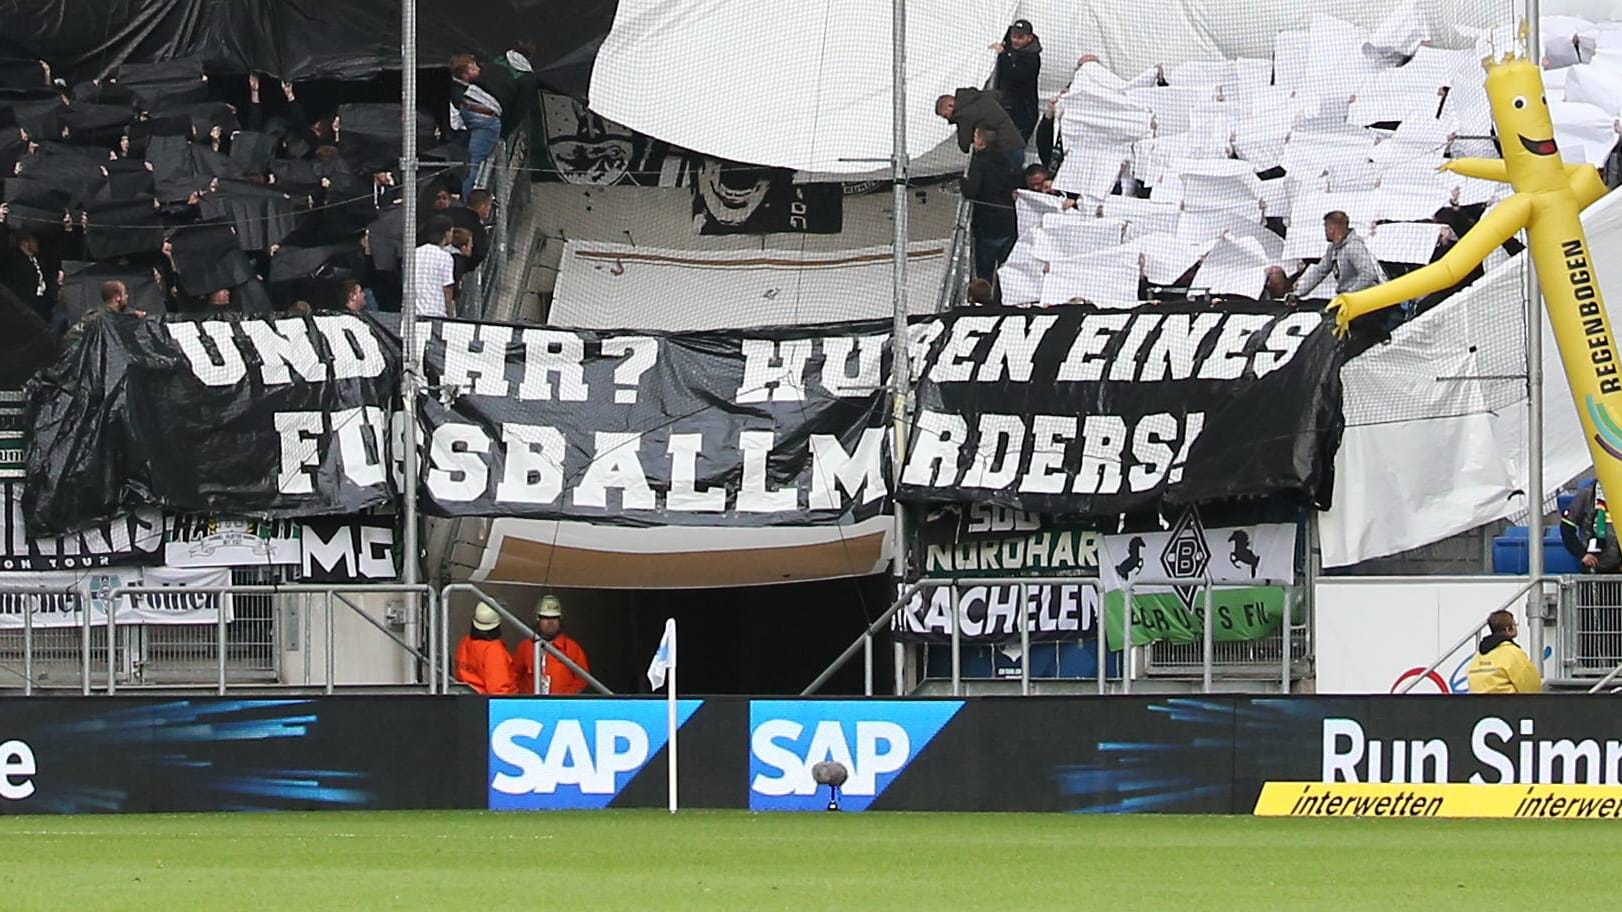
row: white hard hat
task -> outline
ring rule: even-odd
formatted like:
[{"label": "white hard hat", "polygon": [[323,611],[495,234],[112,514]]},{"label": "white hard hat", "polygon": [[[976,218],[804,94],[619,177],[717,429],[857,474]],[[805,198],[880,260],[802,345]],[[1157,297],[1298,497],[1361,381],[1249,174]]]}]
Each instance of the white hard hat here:
[{"label": "white hard hat", "polygon": [[561,601],[557,596],[548,594],[542,597],[537,608],[537,617],[544,617],[561,618],[563,613]]},{"label": "white hard hat", "polygon": [[473,621],[473,627],[478,630],[487,631],[499,628],[501,622],[498,614],[494,608],[488,604],[480,602],[475,611]]}]

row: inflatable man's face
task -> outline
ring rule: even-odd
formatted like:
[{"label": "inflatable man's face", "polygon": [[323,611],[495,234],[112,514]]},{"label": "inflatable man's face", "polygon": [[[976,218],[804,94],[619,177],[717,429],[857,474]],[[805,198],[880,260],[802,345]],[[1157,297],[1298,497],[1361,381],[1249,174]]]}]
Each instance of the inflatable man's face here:
[{"label": "inflatable man's face", "polygon": [[1502,152],[1513,185],[1519,190],[1555,189],[1568,186],[1564,165],[1554,138],[1554,130],[1539,69],[1526,59],[1517,57],[1497,63],[1486,62],[1486,85]]}]

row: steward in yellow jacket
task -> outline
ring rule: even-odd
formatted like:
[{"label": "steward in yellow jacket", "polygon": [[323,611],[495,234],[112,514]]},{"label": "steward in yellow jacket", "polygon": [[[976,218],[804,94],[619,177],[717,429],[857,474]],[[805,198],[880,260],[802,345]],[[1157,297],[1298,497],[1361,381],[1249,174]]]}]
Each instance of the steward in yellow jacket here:
[{"label": "steward in yellow jacket", "polygon": [[1467,671],[1469,693],[1475,694],[1503,694],[1538,693],[1542,691],[1542,683],[1538,671],[1528,656],[1512,639],[1519,630],[1514,617],[1509,611],[1496,611],[1488,619],[1490,634],[1480,642],[1477,653]]}]

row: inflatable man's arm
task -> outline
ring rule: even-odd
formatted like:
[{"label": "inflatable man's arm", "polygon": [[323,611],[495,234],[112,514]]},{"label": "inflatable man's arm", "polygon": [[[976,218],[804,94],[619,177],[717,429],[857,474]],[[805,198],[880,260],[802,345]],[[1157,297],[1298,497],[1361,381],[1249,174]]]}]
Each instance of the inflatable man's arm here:
[{"label": "inflatable man's arm", "polygon": [[1371,312],[1394,306],[1402,302],[1447,289],[1459,283],[1495,249],[1524,227],[1529,221],[1533,205],[1530,196],[1515,194],[1494,207],[1439,260],[1396,279],[1362,291],[1338,295],[1329,305],[1335,312],[1338,329],[1343,335],[1352,320]]},{"label": "inflatable man's arm", "polygon": [[1468,177],[1505,183],[1509,182],[1505,161],[1498,159],[1463,158],[1447,160],[1439,169]]},{"label": "inflatable man's arm", "polygon": [[1566,165],[1566,173],[1580,208],[1585,208],[1605,195],[1609,190],[1596,168],[1591,164]]}]

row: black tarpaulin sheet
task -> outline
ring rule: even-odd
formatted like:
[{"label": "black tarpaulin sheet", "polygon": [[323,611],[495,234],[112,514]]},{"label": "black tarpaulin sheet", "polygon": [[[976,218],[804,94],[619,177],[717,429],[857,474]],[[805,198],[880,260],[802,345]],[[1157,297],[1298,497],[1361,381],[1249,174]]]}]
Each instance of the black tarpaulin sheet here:
[{"label": "black tarpaulin sheet", "polygon": [[[396,169],[402,137],[400,109],[397,104],[345,104],[338,107],[339,143],[340,154],[355,173],[366,174]],[[417,118],[418,148],[427,149],[436,145],[433,118],[419,112]]]},{"label": "black tarpaulin sheet", "polygon": [[11,88],[33,88],[42,87],[48,84],[47,70],[42,60],[30,59],[0,58],[0,86]]},{"label": "black tarpaulin sheet", "polygon": [[78,144],[116,145],[117,139],[134,120],[134,112],[125,106],[74,102],[61,115],[61,121],[68,131],[67,137],[69,141]]},{"label": "black tarpaulin sheet", "polygon": [[170,239],[172,246],[171,257],[183,291],[188,294],[202,296],[222,288],[231,288],[247,281],[253,276],[248,261],[239,246],[235,231],[229,224],[200,224],[178,229]]},{"label": "black tarpaulin sheet", "polygon": [[28,144],[18,129],[14,127],[0,130],[0,175],[10,175],[14,173],[15,166],[26,153]]},{"label": "black tarpaulin sheet", "polygon": [[37,141],[61,139],[63,124],[63,116],[67,107],[58,96],[19,101],[3,108],[9,112],[15,124],[26,132],[31,139]]},{"label": "black tarpaulin sheet", "polygon": [[246,171],[265,173],[270,169],[279,140],[277,136],[254,131],[240,131],[231,136],[230,158]]},{"label": "black tarpaulin sheet", "polygon": [[[124,64],[196,57],[211,71],[244,73],[251,70],[298,82],[318,78],[353,79],[399,68],[401,37],[399,5],[391,0],[232,0],[62,0],[18,5],[6,9],[6,40],[14,46],[12,56],[38,56],[48,60],[59,75],[72,80],[108,75]],[[451,54],[468,50],[494,57],[518,40],[529,38],[542,45],[535,64],[541,68],[602,38],[611,28],[616,8],[614,0],[475,0],[457,3],[429,3],[419,6],[417,27],[419,58],[426,67],[443,68]]]},{"label": "black tarpaulin sheet", "polygon": [[77,207],[103,187],[107,180],[105,168],[111,161],[109,150],[93,147],[83,147],[60,143],[39,143],[34,152],[21,160],[19,174],[22,178],[44,184],[68,196],[71,205]]},{"label": "black tarpaulin sheet", "polygon": [[238,245],[244,251],[267,250],[287,237],[298,225],[292,201],[279,190],[245,182],[221,180],[217,190],[204,194],[199,206],[202,217],[209,220],[227,220],[235,226]]},{"label": "black tarpaulin sheet", "polygon": [[43,183],[19,177],[4,180],[6,224],[38,234],[45,231],[61,230],[63,217],[67,214],[69,199],[67,194]]},{"label": "black tarpaulin sheet", "polygon": [[62,289],[61,305],[70,320],[76,321],[88,310],[101,306],[100,288],[104,282],[115,280],[124,282],[130,296],[129,306],[134,310],[143,312],[151,316],[166,313],[165,295],[158,276],[149,268],[103,263],[88,263],[77,261],[63,263],[64,278]]},{"label": "black tarpaulin sheet", "polygon": [[95,198],[104,201],[128,200],[137,197],[153,197],[155,193],[155,184],[152,171],[143,159],[116,159],[105,164],[107,180]]},{"label": "black tarpaulin sheet", "polygon": [[10,290],[0,286],[0,325],[6,328],[0,335],[0,387],[11,389],[18,388],[38,370],[55,360],[58,344],[48,324],[30,307],[16,297]]},{"label": "black tarpaulin sheet", "polygon": [[204,78],[202,60],[195,58],[150,63],[130,63],[122,65],[117,72],[116,81],[134,95],[138,107],[144,111],[155,112],[207,101],[207,84]]},{"label": "black tarpaulin sheet", "polygon": [[132,199],[92,200],[85,202],[87,252],[94,258],[109,259],[121,256],[160,252],[164,236],[164,228],[156,202],[152,197],[138,197]]}]

